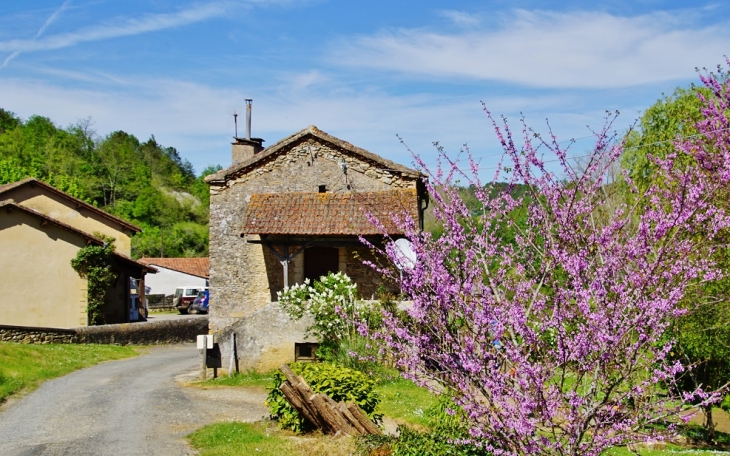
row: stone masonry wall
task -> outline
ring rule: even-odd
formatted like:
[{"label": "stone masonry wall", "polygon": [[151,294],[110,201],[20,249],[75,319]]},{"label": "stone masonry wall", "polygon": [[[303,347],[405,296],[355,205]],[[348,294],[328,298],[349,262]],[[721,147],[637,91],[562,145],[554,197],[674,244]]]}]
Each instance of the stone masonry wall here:
[{"label": "stone masonry wall", "polygon": [[83,327],[68,329],[41,328],[0,325],[0,341],[30,344],[73,343],[86,343],[132,345],[166,344],[173,343],[195,342],[198,334],[208,334],[208,317],[198,317],[178,320],[166,320],[154,322],[120,324]]},{"label": "stone masonry wall", "polygon": [[76,343],[76,338],[77,332],[73,329],[53,329],[15,326],[6,326],[4,325],[0,327],[0,341],[30,344],[72,343]]}]

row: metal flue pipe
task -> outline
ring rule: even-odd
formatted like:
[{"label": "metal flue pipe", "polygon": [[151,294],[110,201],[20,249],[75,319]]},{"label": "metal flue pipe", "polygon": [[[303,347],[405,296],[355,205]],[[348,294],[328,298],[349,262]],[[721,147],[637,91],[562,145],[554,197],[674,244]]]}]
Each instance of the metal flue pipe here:
[{"label": "metal flue pipe", "polygon": [[252,99],[245,99],[246,105],[246,140],[251,140],[251,123],[252,103]]}]

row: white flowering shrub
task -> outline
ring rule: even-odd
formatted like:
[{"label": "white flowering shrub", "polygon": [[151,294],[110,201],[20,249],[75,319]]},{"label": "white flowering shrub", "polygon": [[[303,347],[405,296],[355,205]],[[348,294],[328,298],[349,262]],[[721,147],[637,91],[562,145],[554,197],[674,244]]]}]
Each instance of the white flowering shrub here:
[{"label": "white flowering shrub", "polygon": [[343,318],[343,316],[354,316],[356,309],[356,286],[346,274],[339,272],[323,276],[310,285],[310,280],[306,279],[304,283],[291,286],[277,293],[279,304],[291,317],[298,320],[307,315],[312,317],[314,323],[307,328],[307,335],[316,337],[320,343],[327,345],[336,345],[345,337],[351,334],[354,330],[352,322],[355,318]]}]

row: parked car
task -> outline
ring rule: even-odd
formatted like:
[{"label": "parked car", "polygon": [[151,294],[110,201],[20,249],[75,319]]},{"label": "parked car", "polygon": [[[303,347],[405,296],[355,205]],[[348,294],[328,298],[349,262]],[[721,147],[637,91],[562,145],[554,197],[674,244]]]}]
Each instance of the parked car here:
[{"label": "parked car", "polygon": [[200,313],[207,314],[209,307],[209,289],[205,289],[200,291],[198,295],[193,302],[188,308],[188,312],[192,314],[196,314]]},{"label": "parked car", "polygon": [[173,299],[173,306],[182,314],[187,314],[189,306],[190,306],[202,290],[206,290],[209,288],[203,287],[178,287],[175,292]]}]

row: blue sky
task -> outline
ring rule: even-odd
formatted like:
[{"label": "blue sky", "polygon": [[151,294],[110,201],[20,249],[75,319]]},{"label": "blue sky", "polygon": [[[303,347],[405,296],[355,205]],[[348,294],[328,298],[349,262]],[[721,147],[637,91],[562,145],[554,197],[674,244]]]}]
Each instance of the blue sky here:
[{"label": "blue sky", "polygon": [[[538,131],[545,131],[545,118],[560,139],[585,138],[602,125],[606,109],[622,112],[617,128],[625,128],[664,93],[697,81],[695,67],[715,68],[730,51],[730,5],[723,2],[705,3],[646,0],[598,2],[558,1],[411,1],[241,0],[237,1],[137,0],[36,0],[0,3],[0,106],[24,118],[34,114],[47,116],[63,127],[90,116],[99,136],[122,129],[144,140],[153,134],[164,146],[173,146],[199,170],[210,164],[229,165],[234,110],[244,114],[244,98],[253,98],[253,133],[269,145],[311,124],[346,141],[407,165],[413,161],[395,134],[429,162],[435,161],[434,140],[455,155],[466,143],[490,175],[500,150],[479,101],[495,113],[507,115],[516,129],[521,112]],[[577,156],[590,147],[590,139],[579,139],[573,149]]]}]

